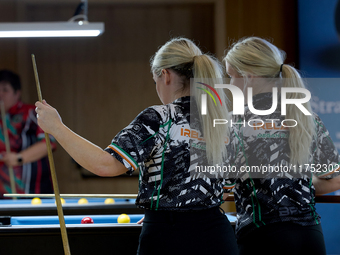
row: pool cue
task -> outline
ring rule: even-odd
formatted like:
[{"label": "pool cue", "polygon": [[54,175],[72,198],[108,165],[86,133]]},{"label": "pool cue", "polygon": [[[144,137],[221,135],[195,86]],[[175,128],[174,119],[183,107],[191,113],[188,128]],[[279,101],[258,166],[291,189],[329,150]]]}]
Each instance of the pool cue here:
[{"label": "pool cue", "polygon": [[[65,221],[63,213],[59,190],[58,185],[54,162],[52,152],[50,140],[49,135],[45,132],[44,131],[46,144],[47,145],[48,157],[49,160],[52,179],[53,187],[55,195],[59,220],[61,233],[63,244],[64,251],[66,255],[71,255],[70,250],[67,233]],[[36,84],[38,95],[39,101],[42,102],[42,96],[38,74],[35,58],[34,54],[31,55],[32,60],[35,77]]]},{"label": "pool cue", "polygon": [[[5,142],[6,152],[6,153],[10,153],[11,152],[10,148],[10,144],[8,134],[7,124],[6,119],[6,115],[4,103],[5,102],[1,101],[1,112],[3,127],[3,133]],[[12,166],[8,166],[9,175],[10,179],[10,185],[12,193],[16,193],[16,189],[14,175],[14,171]],[[13,197],[13,199],[16,199],[16,197]]]},{"label": "pool cue", "polygon": [[[133,199],[137,198],[137,194],[60,194],[60,197],[67,198],[120,198]],[[53,194],[4,194],[4,197],[17,197],[32,198],[36,197],[43,198],[53,198],[56,196]]]}]

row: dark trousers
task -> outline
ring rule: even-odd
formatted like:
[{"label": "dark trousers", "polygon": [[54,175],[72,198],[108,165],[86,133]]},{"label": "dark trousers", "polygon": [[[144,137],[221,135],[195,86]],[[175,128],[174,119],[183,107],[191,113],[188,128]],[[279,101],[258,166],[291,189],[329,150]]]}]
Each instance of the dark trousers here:
[{"label": "dark trousers", "polygon": [[324,239],[321,225],[309,226],[303,226],[288,222],[283,222],[281,223],[275,223],[266,225],[247,233],[242,233],[238,238],[238,243],[240,255],[258,254],[265,255],[300,255],[304,254],[313,255],[326,255]]},{"label": "dark trousers", "polygon": [[139,246],[137,254],[142,255],[164,255],[169,254],[188,255],[192,254],[197,255],[207,255],[211,254],[224,255],[222,254],[238,255],[238,250],[235,235],[229,221],[225,215],[220,211],[218,207],[197,211],[186,212],[166,211],[154,211],[146,210],[141,234],[139,240]]}]

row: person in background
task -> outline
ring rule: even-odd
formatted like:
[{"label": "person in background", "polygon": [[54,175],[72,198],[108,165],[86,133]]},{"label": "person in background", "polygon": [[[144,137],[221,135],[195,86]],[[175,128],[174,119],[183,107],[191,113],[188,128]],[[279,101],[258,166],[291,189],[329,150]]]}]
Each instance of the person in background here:
[{"label": "person in background", "polygon": [[[340,157],[324,124],[316,114],[306,115],[293,104],[287,104],[287,114],[283,115],[281,109],[280,93],[282,88],[298,88],[305,89],[304,83],[297,70],[292,65],[284,64],[285,58],[285,53],[266,40],[256,37],[249,37],[234,43],[224,58],[227,72],[231,79],[230,83],[246,93],[251,93],[247,88],[252,88],[251,103],[245,104],[244,115],[233,115],[233,121],[246,124],[235,124],[231,133],[231,145],[235,155],[231,162],[239,169],[246,167],[257,167],[263,170],[269,166],[279,168],[285,166],[285,171],[269,171],[259,174],[249,171],[239,172],[235,179],[229,179],[226,186],[233,189],[237,212],[236,233],[240,254],[294,254],[325,255],[326,253],[320,218],[315,207],[315,193],[320,194],[334,191],[339,181],[339,167]],[[278,104],[274,112],[262,115],[252,113],[254,109],[264,111],[272,108],[273,102],[273,87],[278,87]],[[300,93],[288,93],[288,99],[297,99],[305,97]],[[313,165],[322,167],[322,172],[313,171]],[[302,104],[312,114],[310,103]]]},{"label": "person in background", "polygon": [[[58,112],[44,101],[36,102],[39,126],[46,132],[52,134],[65,150],[81,165],[86,169],[100,176],[115,176],[134,171],[139,168],[140,174],[138,196],[136,200],[137,206],[145,209],[145,217],[139,241],[138,255],[164,254],[203,254],[237,254],[237,246],[233,230],[226,216],[219,209],[222,200],[224,179],[214,178],[196,178],[191,172],[191,157],[199,161],[207,152],[206,158],[222,163],[226,153],[225,139],[227,132],[226,127],[215,128],[221,132],[213,134],[212,118],[227,118],[228,114],[225,107],[216,108],[211,100],[208,104],[209,114],[201,126],[196,125],[204,136],[207,150],[192,151],[191,144],[199,139],[192,141],[188,135],[184,135],[181,129],[190,130],[194,120],[189,107],[200,108],[199,100],[190,105],[192,99],[190,95],[190,78],[208,78],[216,81],[224,75],[219,63],[209,55],[203,53],[191,40],[184,38],[174,38],[161,47],[151,59],[151,70],[158,95],[163,104],[146,108],[125,128],[116,135],[109,146],[104,150],[95,145],[73,132],[62,122]],[[218,90],[224,105],[226,105],[226,99],[222,90]],[[201,98],[199,94],[202,90],[196,89],[197,99]]]},{"label": "person in background", "polygon": [[[26,104],[21,101],[21,83],[19,75],[9,70],[0,70],[0,99],[3,103],[6,114],[6,119],[10,149],[9,153],[6,152],[6,147],[3,130],[2,117],[0,121],[0,196],[2,199],[4,193],[12,193],[8,168],[13,167],[16,190],[17,193],[53,193],[53,189],[48,160],[47,155],[47,147],[45,141],[44,131],[38,126],[36,116],[34,105]],[[51,136],[51,144],[53,149],[57,148],[55,141]]]}]

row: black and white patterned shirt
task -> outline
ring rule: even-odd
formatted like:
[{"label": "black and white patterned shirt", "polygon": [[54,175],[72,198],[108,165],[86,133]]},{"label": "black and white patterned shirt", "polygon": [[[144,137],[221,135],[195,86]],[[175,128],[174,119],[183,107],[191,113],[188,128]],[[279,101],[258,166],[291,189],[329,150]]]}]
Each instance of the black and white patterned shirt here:
[{"label": "black and white patterned shirt", "polygon": [[[148,108],[143,111],[125,128],[113,139],[111,144],[105,150],[119,160],[128,169],[130,173],[138,169],[140,173],[139,180],[139,191],[136,203],[139,207],[154,210],[199,210],[220,205],[223,192],[223,179],[201,178],[197,178],[191,173],[190,160],[194,155],[190,145],[198,132],[190,129],[190,97],[182,97],[167,105],[153,106]],[[196,159],[201,157],[199,148],[197,150]]]},{"label": "black and white patterned shirt", "polygon": [[[280,106],[274,113],[265,116],[253,115],[246,106],[244,116],[233,116],[233,121],[241,123],[245,120],[246,125],[240,124],[233,126],[229,151],[230,155],[229,163],[234,165],[239,169],[243,168],[243,172],[238,172],[236,177],[228,180],[225,187],[234,192],[235,201],[237,210],[237,219],[236,232],[240,234],[264,225],[277,222],[293,222],[305,226],[315,225],[320,223],[320,217],[315,210],[315,189],[312,183],[312,174],[325,178],[331,178],[339,175],[339,167],[340,157],[323,123],[317,115],[313,115],[316,125],[317,139],[313,140],[309,167],[303,175],[297,175],[289,161],[290,150],[288,142],[289,130],[282,125],[285,116],[281,116]],[[272,93],[263,93],[253,96],[253,105],[255,109],[261,110],[270,109],[272,105]],[[281,171],[256,172],[264,166],[269,170],[269,165],[275,167]],[[247,125],[249,119],[251,126],[259,125],[264,123],[261,127],[251,127]],[[278,120],[272,123],[272,119]],[[251,171],[252,167],[255,172]]]}]

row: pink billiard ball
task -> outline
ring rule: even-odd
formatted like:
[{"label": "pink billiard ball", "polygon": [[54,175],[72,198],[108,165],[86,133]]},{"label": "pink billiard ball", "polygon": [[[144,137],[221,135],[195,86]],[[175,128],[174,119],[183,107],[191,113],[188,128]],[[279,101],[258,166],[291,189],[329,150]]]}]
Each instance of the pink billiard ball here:
[{"label": "pink billiard ball", "polygon": [[81,224],[93,224],[94,222],[92,218],[90,217],[85,217],[81,220]]}]

